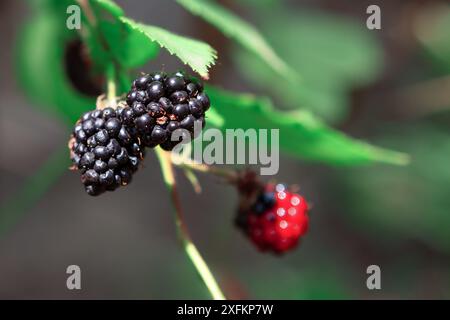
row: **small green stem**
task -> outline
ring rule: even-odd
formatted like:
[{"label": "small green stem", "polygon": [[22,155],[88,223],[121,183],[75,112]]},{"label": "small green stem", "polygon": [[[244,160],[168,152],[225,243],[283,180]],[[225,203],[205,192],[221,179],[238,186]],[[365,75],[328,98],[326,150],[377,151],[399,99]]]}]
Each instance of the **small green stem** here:
[{"label": "small green stem", "polygon": [[114,107],[116,104],[116,87],[115,74],[116,76],[114,64],[111,63],[107,69],[107,98],[110,105]]},{"label": "small green stem", "polygon": [[199,163],[195,161],[188,158],[185,158],[176,154],[172,154],[171,156],[173,160],[177,160],[173,165],[189,170],[206,173],[210,173],[228,180],[228,182],[232,183],[237,181],[239,175],[237,171],[225,168],[203,164],[204,163]]},{"label": "small green stem", "polygon": [[175,219],[177,228],[185,250],[187,254],[212,296],[216,300],[224,300],[226,299],[212,273],[192,241],[183,218],[183,213],[177,190],[174,170],[170,154],[158,147],[155,150],[161,167],[164,180],[167,188],[170,194],[175,211]]},{"label": "small green stem", "polygon": [[191,184],[194,189],[195,192],[199,194],[201,193],[202,189],[197,177],[193,171],[189,168],[185,168],[184,171],[186,177]]}]

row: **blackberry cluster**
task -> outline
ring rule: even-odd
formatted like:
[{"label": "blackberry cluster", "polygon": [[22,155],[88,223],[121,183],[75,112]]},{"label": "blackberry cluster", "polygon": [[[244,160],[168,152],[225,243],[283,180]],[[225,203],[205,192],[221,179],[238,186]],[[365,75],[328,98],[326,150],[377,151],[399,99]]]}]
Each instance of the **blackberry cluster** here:
[{"label": "blackberry cluster", "polygon": [[209,98],[203,91],[203,84],[194,78],[186,75],[182,72],[177,72],[169,75],[163,72],[142,76],[133,81],[132,87],[127,95],[126,100],[129,108],[125,109],[123,114],[125,120],[131,124],[134,120],[134,124],[145,146],[152,147],[159,145],[166,150],[171,150],[182,140],[183,136],[173,142],[171,138],[171,133],[180,128],[188,130],[192,139],[194,134],[194,125],[197,121],[203,129],[205,122],[205,112],[210,108],[210,102]]},{"label": "blackberry cluster", "polygon": [[71,159],[73,163],[73,168],[81,171],[81,180],[85,187],[86,192],[90,195],[95,196],[107,191],[112,191],[121,186],[127,185],[131,181],[133,173],[136,171],[145,151],[135,127],[127,124],[126,118],[124,112],[126,108],[120,107],[116,109],[108,107],[101,110],[97,109],[86,113],[78,120],[75,126],[69,143]]},{"label": "blackberry cluster", "polygon": [[[171,150],[184,139],[184,134],[189,134],[192,139],[195,133],[194,126],[198,123],[200,128],[204,128],[205,120],[205,113],[210,107],[209,97],[203,92],[203,84],[192,77],[187,76],[182,72],[177,72],[169,75],[163,72],[142,76],[133,81],[131,89],[127,95],[126,102],[122,101],[114,108],[110,107],[100,108],[86,113],[76,122],[69,144],[70,151],[73,168],[81,171],[81,180],[88,194],[95,196],[107,191],[112,191],[122,185],[127,185],[130,181],[145,153],[145,147],[155,147],[159,145],[166,150]],[[176,129],[183,129],[178,140],[172,142],[171,135]]]}]

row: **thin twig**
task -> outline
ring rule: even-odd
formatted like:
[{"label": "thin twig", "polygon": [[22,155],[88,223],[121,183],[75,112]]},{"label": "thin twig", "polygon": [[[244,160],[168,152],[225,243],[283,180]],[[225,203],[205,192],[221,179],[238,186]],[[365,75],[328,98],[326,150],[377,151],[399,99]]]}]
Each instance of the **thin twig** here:
[{"label": "thin twig", "polygon": [[177,228],[185,250],[187,254],[212,296],[216,300],[225,300],[225,297],[206,263],[193,243],[183,217],[183,213],[177,189],[173,164],[169,153],[158,147],[155,150],[161,167],[164,180],[167,188],[170,194],[175,211],[175,219]]},{"label": "thin twig", "polygon": [[188,168],[184,168],[184,173],[186,177],[191,184],[194,189],[195,193],[199,194],[202,192],[202,188],[201,185],[192,169]]},{"label": "thin twig", "polygon": [[197,162],[193,160],[179,155],[175,153],[171,153],[171,160],[173,164],[182,168],[188,169],[200,172],[206,173],[210,173],[220,177],[225,178],[228,182],[233,183],[237,181],[239,175],[237,171],[225,168],[213,166]]},{"label": "thin twig", "polygon": [[87,0],[77,0],[77,1],[81,7],[84,12],[89,23],[92,27],[96,27],[97,23],[95,16]]},{"label": "thin twig", "polygon": [[107,97],[110,108],[111,107],[115,108],[116,106],[116,88],[115,75],[115,71],[114,64],[111,63],[108,68],[107,71]]}]

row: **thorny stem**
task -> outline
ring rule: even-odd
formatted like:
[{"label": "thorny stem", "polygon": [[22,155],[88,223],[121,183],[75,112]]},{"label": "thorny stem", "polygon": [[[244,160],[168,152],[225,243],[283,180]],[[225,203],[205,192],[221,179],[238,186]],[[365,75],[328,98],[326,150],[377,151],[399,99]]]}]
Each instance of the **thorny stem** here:
[{"label": "thorny stem", "polygon": [[226,299],[210,270],[208,266],[193,243],[183,217],[183,213],[180,200],[178,195],[174,169],[170,153],[163,150],[159,146],[155,150],[159,161],[166,186],[170,194],[175,211],[175,217],[176,225],[186,253],[204,282],[214,300],[224,300]]}]

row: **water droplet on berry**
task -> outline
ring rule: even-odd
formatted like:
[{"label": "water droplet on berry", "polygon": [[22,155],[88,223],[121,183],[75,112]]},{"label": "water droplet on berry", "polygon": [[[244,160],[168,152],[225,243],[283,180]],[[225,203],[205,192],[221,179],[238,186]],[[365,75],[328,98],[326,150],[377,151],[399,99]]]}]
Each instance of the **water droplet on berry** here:
[{"label": "water droplet on berry", "polygon": [[284,192],[278,192],[277,196],[280,200],[284,200],[286,197],[286,193]]},{"label": "water droplet on berry", "polygon": [[300,204],[300,198],[296,196],[295,196],[291,198],[291,204],[294,206],[296,206]]},{"label": "water droplet on berry", "polygon": [[295,216],[297,212],[298,211],[294,208],[292,207],[288,209],[288,214],[292,216]]},{"label": "water droplet on berry", "polygon": [[281,220],[279,223],[280,228],[285,229],[288,227],[288,222],[285,220]]},{"label": "water droplet on berry", "polygon": [[283,217],[285,214],[286,213],[284,208],[278,208],[277,211],[277,215],[281,217]]}]

